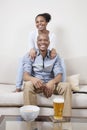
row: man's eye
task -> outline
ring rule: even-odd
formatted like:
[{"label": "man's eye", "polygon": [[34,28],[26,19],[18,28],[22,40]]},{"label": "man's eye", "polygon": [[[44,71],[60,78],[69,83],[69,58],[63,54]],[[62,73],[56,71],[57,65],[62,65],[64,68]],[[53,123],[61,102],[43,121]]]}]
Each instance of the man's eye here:
[{"label": "man's eye", "polygon": [[46,42],[47,42],[47,40],[43,40]]}]

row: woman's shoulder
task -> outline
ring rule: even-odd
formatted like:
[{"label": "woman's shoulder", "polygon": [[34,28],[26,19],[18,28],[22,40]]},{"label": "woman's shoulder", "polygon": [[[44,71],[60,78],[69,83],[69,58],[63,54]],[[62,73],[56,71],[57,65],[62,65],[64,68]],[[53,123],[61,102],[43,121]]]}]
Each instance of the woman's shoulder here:
[{"label": "woman's shoulder", "polygon": [[49,32],[49,37],[56,37],[55,33],[50,31]]},{"label": "woman's shoulder", "polygon": [[29,32],[28,37],[28,39],[33,39],[35,41],[38,35],[37,30],[32,30],[34,31]]},{"label": "woman's shoulder", "polygon": [[37,33],[37,30],[33,30],[29,32],[29,35],[33,35],[33,36],[37,35],[38,31]]}]

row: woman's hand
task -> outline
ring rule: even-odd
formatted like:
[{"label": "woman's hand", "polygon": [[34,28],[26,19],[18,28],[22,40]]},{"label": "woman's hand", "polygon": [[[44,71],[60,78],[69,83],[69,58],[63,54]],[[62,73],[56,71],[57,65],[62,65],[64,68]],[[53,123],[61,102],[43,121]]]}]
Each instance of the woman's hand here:
[{"label": "woman's hand", "polygon": [[57,53],[55,49],[52,49],[50,53],[51,60],[52,59],[57,55]]},{"label": "woman's hand", "polygon": [[32,48],[29,53],[29,56],[33,59],[35,59],[36,55],[36,53],[35,49]]}]

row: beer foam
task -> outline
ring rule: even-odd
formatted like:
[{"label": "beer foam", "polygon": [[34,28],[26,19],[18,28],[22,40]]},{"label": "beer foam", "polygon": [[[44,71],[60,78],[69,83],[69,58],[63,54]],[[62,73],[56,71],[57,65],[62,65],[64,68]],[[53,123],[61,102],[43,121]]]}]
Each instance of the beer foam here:
[{"label": "beer foam", "polygon": [[59,98],[55,98],[53,101],[53,102],[58,103],[64,103],[64,98],[62,97],[57,97]]}]

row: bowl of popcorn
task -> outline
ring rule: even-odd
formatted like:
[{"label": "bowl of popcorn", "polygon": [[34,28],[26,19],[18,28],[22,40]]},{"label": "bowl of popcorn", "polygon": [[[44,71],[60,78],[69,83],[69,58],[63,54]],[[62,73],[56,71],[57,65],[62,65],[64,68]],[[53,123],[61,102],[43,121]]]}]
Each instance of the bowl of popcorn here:
[{"label": "bowl of popcorn", "polygon": [[20,114],[22,118],[26,121],[33,121],[38,117],[40,110],[41,109],[37,106],[33,105],[25,105],[21,107],[20,108]]}]

